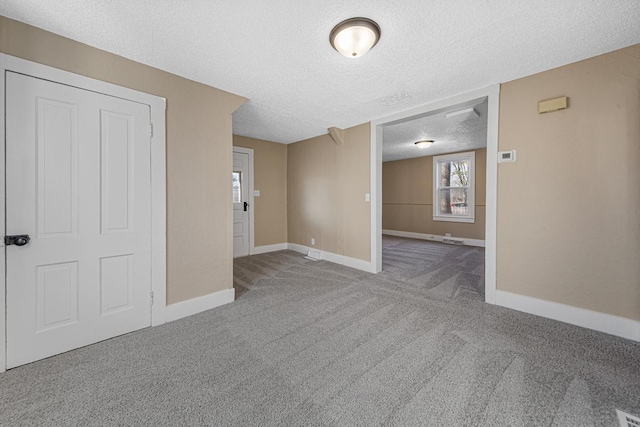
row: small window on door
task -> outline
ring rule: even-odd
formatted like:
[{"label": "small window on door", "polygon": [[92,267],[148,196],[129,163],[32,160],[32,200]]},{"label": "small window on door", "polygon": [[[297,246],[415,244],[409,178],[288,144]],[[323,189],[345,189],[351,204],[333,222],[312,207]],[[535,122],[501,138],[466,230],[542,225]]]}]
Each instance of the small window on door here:
[{"label": "small window on door", "polygon": [[241,178],[242,172],[232,172],[233,199],[233,203],[241,203],[242,201],[242,191]]}]

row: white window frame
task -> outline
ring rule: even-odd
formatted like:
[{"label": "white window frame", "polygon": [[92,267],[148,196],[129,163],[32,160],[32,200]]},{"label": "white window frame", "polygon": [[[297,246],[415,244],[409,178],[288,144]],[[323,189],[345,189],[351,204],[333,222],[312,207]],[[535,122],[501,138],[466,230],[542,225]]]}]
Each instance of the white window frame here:
[{"label": "white window frame", "polygon": [[[459,222],[468,223],[475,223],[475,183],[476,179],[475,172],[475,151],[441,155],[433,157],[433,221]],[[444,214],[439,211],[440,203],[439,197],[440,189],[440,172],[439,163],[445,161],[459,161],[462,160],[469,160],[469,186],[467,199],[468,209],[468,215],[450,214]]]}]

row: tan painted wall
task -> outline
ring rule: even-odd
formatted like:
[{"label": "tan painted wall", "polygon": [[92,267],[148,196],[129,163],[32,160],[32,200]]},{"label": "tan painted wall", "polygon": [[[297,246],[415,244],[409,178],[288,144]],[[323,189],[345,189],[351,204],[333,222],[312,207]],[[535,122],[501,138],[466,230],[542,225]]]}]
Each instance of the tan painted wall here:
[{"label": "tan painted wall", "polygon": [[316,239],[316,248],[337,254],[368,261],[370,260],[370,203],[365,201],[365,193],[370,193],[370,127],[368,123],[345,130],[345,145],[337,145],[329,135],[325,135],[288,145],[288,234],[289,242],[309,246],[311,237]]},{"label": "tan painted wall", "polygon": [[232,287],[232,209],[231,180],[232,136],[231,113],[244,102],[244,98],[152,68],[25,24],[0,16],[0,52],[166,98],[167,102],[166,122],[167,140],[167,303],[178,302]]},{"label": "tan painted wall", "polygon": [[260,190],[260,196],[254,199],[254,209],[255,247],[283,243],[287,243],[287,145],[257,139],[234,135],[233,140],[234,146],[254,149],[254,190]]},{"label": "tan painted wall", "polygon": [[382,176],[383,229],[445,236],[448,232],[454,237],[484,240],[485,236],[486,165],[486,149],[475,150],[476,154],[475,167],[476,188],[475,199],[475,223],[464,223],[433,221],[433,156],[428,156],[417,158],[383,163]]},{"label": "tan painted wall", "polygon": [[[498,165],[498,229],[497,284],[499,289],[640,321],[640,44],[631,47],[504,84],[501,89],[499,143],[500,150],[517,150],[517,162]],[[537,113],[537,102],[565,95],[569,97],[569,109],[541,115]]]},{"label": "tan painted wall", "polygon": [[[498,289],[634,319],[640,320],[640,120],[640,45],[635,46],[504,84],[501,91],[500,150],[517,149],[518,162],[498,166]],[[231,199],[231,113],[244,101],[240,97],[185,79],[0,16],[0,52],[1,52],[167,98],[168,274],[168,303],[173,303],[232,287]],[[348,129],[346,145],[337,147],[328,135],[287,146],[288,199],[288,241],[308,245],[312,235],[320,249],[369,261],[369,203],[364,202],[364,194],[369,191],[369,124]],[[570,109],[540,116],[536,112],[537,101],[564,95],[570,96]],[[411,212],[402,214],[409,217],[423,214]]]}]

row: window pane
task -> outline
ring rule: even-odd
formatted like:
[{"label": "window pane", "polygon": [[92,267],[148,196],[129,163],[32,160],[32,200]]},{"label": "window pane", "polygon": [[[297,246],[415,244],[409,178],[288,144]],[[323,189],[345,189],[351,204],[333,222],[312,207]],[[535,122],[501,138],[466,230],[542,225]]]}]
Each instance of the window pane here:
[{"label": "window pane", "polygon": [[468,199],[468,188],[453,188],[451,189],[441,189],[439,193],[440,205],[440,214],[465,215],[469,215],[469,210],[467,201]]},{"label": "window pane", "polygon": [[469,187],[469,160],[459,160],[457,161],[447,161],[439,162],[440,170],[440,187]]},{"label": "window pane", "polygon": [[232,176],[233,196],[233,203],[240,203],[242,202],[241,179],[241,172],[232,172]]}]

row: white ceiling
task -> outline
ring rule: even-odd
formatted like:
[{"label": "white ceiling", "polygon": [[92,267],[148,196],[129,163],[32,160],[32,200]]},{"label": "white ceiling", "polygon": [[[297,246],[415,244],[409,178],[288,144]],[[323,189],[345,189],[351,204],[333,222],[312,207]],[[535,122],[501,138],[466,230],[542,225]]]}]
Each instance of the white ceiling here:
[{"label": "white ceiling", "polygon": [[[426,2],[422,0],[329,0],[321,1],[293,0],[179,0],[1,0],[1,14],[155,67],[246,97],[250,100],[234,114],[234,132],[241,135],[288,143],[326,133],[329,126],[345,128],[436,100],[528,75],[640,42],[640,0],[502,0],[484,1],[448,0]],[[357,59],[345,58],[331,48],[328,38],[333,26],[344,19],[362,15],[377,21],[382,31],[381,41],[369,54]]]},{"label": "white ceiling", "polygon": [[[383,127],[383,162],[471,150],[486,147],[487,143],[487,113],[488,105],[486,100],[479,104],[475,103],[463,104],[438,111],[423,117]],[[423,139],[434,140],[433,144],[424,150],[415,146],[415,142]],[[472,107],[476,113],[472,112],[446,117],[447,113],[465,110]]]}]

